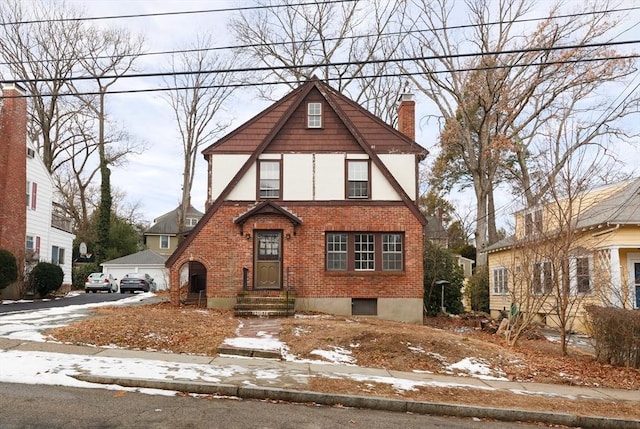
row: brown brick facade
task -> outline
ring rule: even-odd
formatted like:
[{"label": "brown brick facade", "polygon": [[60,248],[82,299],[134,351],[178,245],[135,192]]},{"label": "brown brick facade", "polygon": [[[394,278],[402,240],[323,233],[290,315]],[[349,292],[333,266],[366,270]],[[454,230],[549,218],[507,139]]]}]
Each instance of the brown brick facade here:
[{"label": "brown brick facade", "polygon": [[0,117],[0,247],[10,251],[17,259],[19,266],[19,272],[22,272],[25,253],[26,215],[26,137],[27,104],[25,98],[19,98],[24,94],[19,88],[13,85],[2,85],[2,91]]},{"label": "brown brick facade", "polygon": [[[242,227],[232,221],[248,210],[252,204],[236,204],[228,203],[221,206],[182,252],[180,258],[170,267],[172,302],[178,304],[179,270],[191,260],[201,262],[207,270],[207,298],[232,298],[242,291],[242,267],[249,268],[249,286],[253,285],[254,230],[282,230],[283,283],[290,285],[297,298],[400,298],[423,299],[422,225],[410,210],[403,204],[360,205],[356,206],[342,205],[329,206],[323,205],[285,204],[288,209],[302,220],[302,225],[295,227],[288,217],[277,214],[262,214],[251,217]],[[350,232],[404,232],[404,272],[328,272],[325,268],[325,232],[331,231]]]}]

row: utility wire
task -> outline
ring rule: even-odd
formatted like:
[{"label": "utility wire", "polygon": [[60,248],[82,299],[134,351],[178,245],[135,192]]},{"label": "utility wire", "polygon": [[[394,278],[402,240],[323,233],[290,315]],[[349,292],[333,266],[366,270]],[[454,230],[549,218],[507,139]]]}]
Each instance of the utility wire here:
[{"label": "utility wire", "polygon": [[[464,24],[446,27],[440,27],[432,29],[419,29],[402,31],[386,32],[375,34],[367,34],[337,37],[330,37],[321,39],[312,39],[293,41],[247,44],[212,47],[148,52],[137,54],[137,57],[163,55],[171,55],[184,53],[229,50],[234,50],[288,45],[293,44],[308,44],[320,42],[330,42],[338,40],[352,40],[361,38],[380,37],[387,37],[437,31],[454,30],[511,23],[522,23],[539,21],[551,18],[552,19],[574,18],[583,16],[624,12],[628,12],[636,10],[640,10],[640,7],[626,8],[567,14],[549,17],[531,18],[526,18],[509,21],[496,21],[480,24]],[[206,13],[218,11],[219,10],[199,11],[175,12],[167,13],[172,15],[186,13]],[[163,15],[166,13],[160,13],[156,14],[125,15],[120,17],[137,17]],[[6,23],[1,25],[31,23],[32,21],[22,21],[23,22]],[[113,58],[113,56],[98,56],[97,59],[108,59]],[[47,63],[51,60],[38,60],[29,62],[43,63]],[[14,62],[0,62],[0,65],[9,65],[14,64]],[[89,19],[109,19],[114,17],[95,17]],[[34,21],[32,22],[55,22],[55,20],[47,21]],[[57,61],[64,61],[70,59],[54,59]],[[311,3],[300,3],[299,5],[308,5]],[[333,2],[328,1],[319,3],[320,4]],[[125,54],[124,57],[133,56]],[[264,6],[263,8],[268,8],[271,6]],[[342,0],[345,1],[355,1],[353,0]],[[227,11],[222,9],[219,11]],[[248,7],[245,9],[252,9]]]},{"label": "utility wire", "polygon": [[19,21],[0,23],[0,26],[44,23],[55,22],[76,22],[102,20],[125,19],[150,17],[167,16],[216,13],[266,9],[273,9],[300,6],[315,6],[329,4],[350,3],[357,2],[360,0],[325,0],[312,2],[289,4],[261,5],[256,6],[234,7],[218,9],[210,9],[190,11],[183,11],[163,12],[139,14],[134,14],[103,16],[51,19],[31,20]]},{"label": "utility wire", "polygon": [[[373,60],[337,62],[283,66],[271,66],[225,69],[186,71],[135,73],[130,73],[119,75],[110,75],[100,76],[100,79],[144,78],[189,75],[260,72],[281,70],[304,69],[312,69],[328,67],[342,67],[378,64],[398,63],[479,57],[554,51],[570,49],[583,49],[605,47],[619,45],[639,44],[640,40],[630,40],[626,41],[591,44],[571,45],[484,52],[441,55]],[[563,64],[598,61],[637,58],[639,54],[624,55],[570,60],[537,62],[525,64],[513,64],[441,70],[435,70],[431,73],[443,73],[475,71],[543,65],[544,64]],[[7,80],[6,83],[38,83],[53,82],[61,79],[52,78],[34,78],[32,79]],[[76,76],[65,80],[70,81],[96,80],[96,76]],[[413,75],[411,72],[405,75]]]}]

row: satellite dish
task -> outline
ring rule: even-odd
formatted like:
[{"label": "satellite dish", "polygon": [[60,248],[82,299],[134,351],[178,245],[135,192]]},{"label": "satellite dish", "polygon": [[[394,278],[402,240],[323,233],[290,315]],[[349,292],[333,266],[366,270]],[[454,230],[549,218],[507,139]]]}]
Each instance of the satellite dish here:
[{"label": "satellite dish", "polygon": [[86,256],[87,252],[87,246],[85,242],[81,242],[79,246],[79,252],[81,256]]}]

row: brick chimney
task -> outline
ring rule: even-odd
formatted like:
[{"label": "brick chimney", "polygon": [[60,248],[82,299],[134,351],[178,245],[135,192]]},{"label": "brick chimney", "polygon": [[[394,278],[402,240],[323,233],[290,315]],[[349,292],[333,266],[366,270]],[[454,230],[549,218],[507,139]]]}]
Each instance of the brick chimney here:
[{"label": "brick chimney", "polygon": [[24,90],[16,84],[4,84],[0,85],[0,229],[0,247],[9,251],[17,258],[19,273],[23,272],[25,253],[26,227],[26,172],[27,104]]},{"label": "brick chimney", "polygon": [[400,95],[399,101],[400,103],[398,109],[398,130],[412,140],[415,140],[415,103],[413,94],[405,93]]}]

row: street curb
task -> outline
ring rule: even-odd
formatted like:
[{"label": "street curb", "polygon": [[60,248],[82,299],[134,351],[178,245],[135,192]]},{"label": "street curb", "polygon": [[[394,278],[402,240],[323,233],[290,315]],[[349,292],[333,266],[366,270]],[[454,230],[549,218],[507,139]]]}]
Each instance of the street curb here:
[{"label": "street curb", "polygon": [[263,400],[268,399],[299,403],[314,403],[331,406],[339,405],[347,407],[410,413],[462,417],[471,417],[491,419],[510,422],[535,422],[589,429],[640,429],[640,421],[603,417],[582,416],[570,414],[494,408],[453,404],[398,400],[376,397],[313,392],[254,386],[238,386],[234,385],[202,382],[157,380],[80,374],[72,376],[81,381],[102,384],[113,384],[125,387],[158,389],[201,394],[213,394],[243,398]]}]

